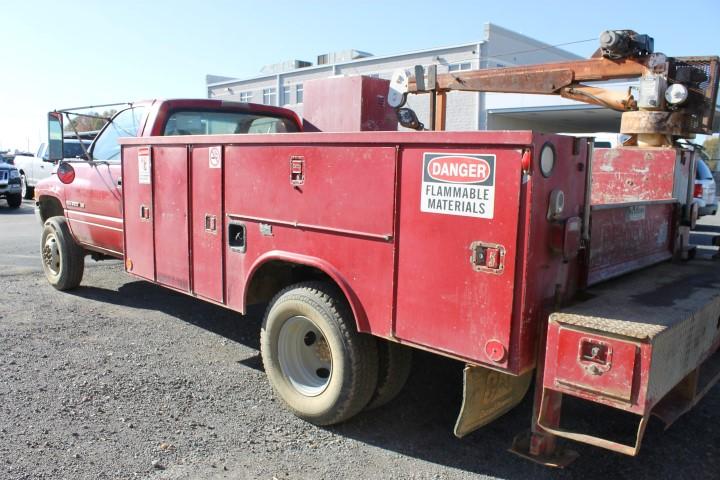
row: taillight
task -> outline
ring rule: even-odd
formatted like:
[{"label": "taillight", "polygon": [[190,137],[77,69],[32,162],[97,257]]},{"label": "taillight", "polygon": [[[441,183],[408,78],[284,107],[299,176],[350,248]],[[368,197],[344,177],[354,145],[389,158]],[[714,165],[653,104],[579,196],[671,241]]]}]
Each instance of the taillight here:
[{"label": "taillight", "polygon": [[56,172],[59,179],[62,183],[67,184],[72,183],[75,177],[75,171],[71,164],[65,162],[61,162],[58,167]]},{"label": "taillight", "polygon": [[694,188],[694,192],[693,196],[696,197],[702,197],[703,195],[703,185],[701,184],[695,184]]}]

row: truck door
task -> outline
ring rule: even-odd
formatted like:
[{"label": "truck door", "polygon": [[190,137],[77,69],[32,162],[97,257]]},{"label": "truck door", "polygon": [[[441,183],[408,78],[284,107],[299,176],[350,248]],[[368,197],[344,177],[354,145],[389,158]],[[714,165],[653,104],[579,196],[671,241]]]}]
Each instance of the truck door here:
[{"label": "truck door", "polygon": [[420,345],[425,345],[465,358],[474,359],[501,366],[506,362],[510,339],[521,180],[521,150],[494,146],[483,149],[437,148],[430,150],[414,148],[403,151],[398,250],[397,310],[394,331],[398,338]]},{"label": "truck door", "polygon": [[117,142],[118,137],[136,136],[146,107],[138,106],[120,112],[102,131],[93,144],[91,153],[93,162],[73,162],[76,174],[75,179],[66,189],[66,199],[67,217],[74,235],[81,243],[116,256],[122,256],[123,248],[122,213],[122,187],[120,159],[120,147]]},{"label": "truck door", "polygon": [[32,170],[30,174],[31,180],[31,185],[35,185],[40,181],[51,176],[52,172],[56,166],[55,163],[46,161],[48,158],[48,144],[43,143],[38,150],[37,155],[37,160],[32,163]]},{"label": "truck door", "polygon": [[39,180],[43,178],[39,171],[49,165],[51,169],[55,166],[51,163],[43,161],[47,158],[47,143],[41,143],[35,156],[31,162],[29,162],[25,171],[26,179],[30,186],[35,186]]}]

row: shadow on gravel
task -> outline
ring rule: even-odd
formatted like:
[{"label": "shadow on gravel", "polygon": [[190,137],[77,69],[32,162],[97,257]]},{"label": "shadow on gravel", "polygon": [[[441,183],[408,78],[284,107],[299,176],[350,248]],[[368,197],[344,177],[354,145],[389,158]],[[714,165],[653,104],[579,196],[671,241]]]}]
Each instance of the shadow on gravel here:
[{"label": "shadow on gravel", "polygon": [[[638,457],[633,458],[577,444],[570,446],[581,454],[580,458],[566,470],[555,470],[540,466],[507,452],[515,435],[529,429],[532,407],[532,395],[528,395],[519,406],[498,420],[462,439],[455,438],[451,432],[461,403],[463,363],[415,350],[413,370],[405,389],[394,401],[382,408],[361,414],[347,423],[327,428],[331,432],[384,450],[466,472],[508,479],[587,479],[630,478],[634,479],[693,478],[720,478],[720,465],[715,457],[720,437],[720,429],[716,429],[720,400],[720,393],[716,387],[699,406],[665,433],[658,422],[651,421],[646,434],[643,449]],[[130,281],[117,291],[88,286],[74,290],[72,294],[82,297],[133,308],[157,310],[257,350],[261,323],[264,306],[253,307],[244,318],[232,311],[141,281]],[[629,425],[619,423],[620,416],[611,415],[600,418],[607,431],[626,431]],[[580,406],[569,410],[582,419],[593,418],[594,412]],[[261,358],[257,355],[239,362],[251,368],[262,369]]]},{"label": "shadow on gravel", "polygon": [[[680,478],[720,478],[720,466],[713,457],[720,437],[714,425],[718,418],[717,406],[720,395],[717,387],[695,410],[679,420],[677,424],[664,433],[661,422],[653,419],[648,427],[643,447],[638,457],[634,458],[578,444],[567,445],[580,453],[580,458],[563,471],[534,464],[507,451],[516,435],[529,429],[532,412],[532,394],[528,394],[520,405],[500,419],[462,439],[457,439],[452,432],[461,401],[462,389],[462,363],[418,351],[414,357],[413,371],[407,385],[398,398],[383,408],[363,414],[347,423],[329,429],[335,432],[375,446],[434,463],[473,473],[508,479],[529,479],[580,478],[589,480],[615,478],[641,479]],[[594,428],[614,436],[619,436],[629,443],[638,423],[628,422],[624,413],[603,411],[601,418],[589,405],[567,402],[566,411],[569,426],[586,430]]]},{"label": "shadow on gravel", "polygon": [[[138,309],[157,310],[253,349],[259,350],[259,334],[265,305],[252,306],[248,310],[247,315],[243,316],[231,310],[146,282],[138,280],[123,284],[118,291],[90,286],[82,286],[67,293],[80,297]],[[254,363],[250,359],[243,362]]]}]

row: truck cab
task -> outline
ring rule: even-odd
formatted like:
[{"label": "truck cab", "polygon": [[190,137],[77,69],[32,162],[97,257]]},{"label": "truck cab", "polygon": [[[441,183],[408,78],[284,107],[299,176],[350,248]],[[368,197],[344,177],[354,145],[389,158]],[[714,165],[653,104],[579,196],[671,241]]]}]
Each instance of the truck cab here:
[{"label": "truck cab", "polygon": [[[93,253],[122,259],[123,243],[122,212],[122,186],[119,138],[177,135],[200,135],[211,134],[296,132],[301,130],[300,120],[293,111],[273,106],[205,99],[172,99],[143,101],[127,104],[104,126],[89,148],[89,159],[63,160],[59,172],[39,182],[35,187],[36,213],[42,223],[54,216],[63,216],[70,232],[79,246]],[[60,131],[50,135],[50,158],[53,159],[53,142],[62,142],[62,125]],[[61,145],[55,152],[63,152]]]}]

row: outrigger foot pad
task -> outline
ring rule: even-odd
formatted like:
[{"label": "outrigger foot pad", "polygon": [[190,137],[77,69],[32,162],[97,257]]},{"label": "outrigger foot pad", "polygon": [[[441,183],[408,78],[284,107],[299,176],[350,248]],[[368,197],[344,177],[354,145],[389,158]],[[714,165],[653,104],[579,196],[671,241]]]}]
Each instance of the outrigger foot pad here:
[{"label": "outrigger foot pad", "polygon": [[536,455],[531,452],[530,446],[533,433],[529,430],[518,435],[514,438],[513,443],[509,451],[521,457],[542,465],[557,468],[564,468],[571,464],[579,455],[576,451],[557,446],[553,448],[551,453],[543,453]]}]

